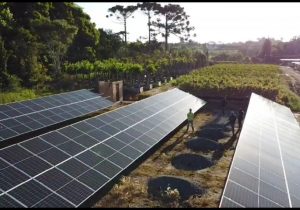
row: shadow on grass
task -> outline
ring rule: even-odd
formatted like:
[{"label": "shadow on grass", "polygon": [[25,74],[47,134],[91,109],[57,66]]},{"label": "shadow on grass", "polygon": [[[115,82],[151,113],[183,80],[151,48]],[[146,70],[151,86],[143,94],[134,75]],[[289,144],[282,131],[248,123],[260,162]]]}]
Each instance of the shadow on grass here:
[{"label": "shadow on grass", "polygon": [[230,128],[228,124],[228,118],[226,115],[218,114],[217,114],[216,118],[210,122],[201,127],[196,133],[196,136],[206,138],[215,141],[217,141],[224,138],[229,136],[228,132],[230,131]]},{"label": "shadow on grass", "polygon": [[229,138],[226,143],[222,144],[218,147],[216,149],[213,153],[212,157],[212,161],[214,162],[219,160],[223,155],[225,151],[226,150],[231,149],[234,144],[240,132],[240,130],[236,130],[234,135],[230,137],[231,133],[231,129],[229,124],[228,121],[228,117],[227,115],[223,115],[220,113],[218,113],[215,119],[201,127],[199,131],[196,132],[196,136],[207,139],[217,142],[220,140],[228,137]]},{"label": "shadow on grass", "polygon": [[183,170],[192,171],[201,170],[209,167],[213,165],[213,164],[211,161],[204,157],[199,155],[193,154],[180,154],[172,159],[172,164],[176,169]]},{"label": "shadow on grass", "polygon": [[164,194],[164,193],[168,188],[173,189],[177,189],[179,193],[181,201],[186,200],[191,196],[196,195],[201,195],[204,193],[204,189],[194,183],[180,177],[172,176],[162,176],[158,177],[152,178],[148,181],[148,194],[158,199],[163,200]]},{"label": "shadow on grass", "polygon": [[183,133],[179,136],[175,136],[172,138],[176,138],[176,141],[166,147],[154,158],[153,159],[154,161],[160,157],[163,153],[166,153],[172,150],[173,148],[184,140],[184,136],[187,134],[188,136],[192,136],[193,134],[194,133],[181,132]]}]

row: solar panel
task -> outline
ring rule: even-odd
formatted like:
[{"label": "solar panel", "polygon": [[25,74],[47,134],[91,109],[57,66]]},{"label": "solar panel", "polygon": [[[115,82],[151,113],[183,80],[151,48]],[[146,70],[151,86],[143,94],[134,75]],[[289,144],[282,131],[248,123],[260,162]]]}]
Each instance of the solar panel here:
[{"label": "solar panel", "polygon": [[[203,106],[205,102],[189,94],[177,89],[173,89],[168,91],[101,115],[74,124],[0,150],[0,160],[1,172],[0,187],[1,191],[0,198],[8,196],[24,206],[29,207],[37,206],[52,207],[59,205],[61,207],[68,206],[78,207],[99,190],[109,183],[115,177],[123,171],[186,120],[186,115],[190,107],[195,112]],[[37,189],[38,196],[22,195],[29,192],[33,188]],[[12,179],[8,175],[12,170],[16,178]],[[58,205],[49,198],[58,199]],[[36,164],[30,165],[31,160]],[[18,151],[17,154],[11,151]]]},{"label": "solar panel", "polygon": [[100,109],[103,109],[112,105],[113,103],[100,96],[97,94],[85,89],[81,90],[55,95],[32,100],[3,105],[0,106],[0,142],[27,133],[68,120],[94,112]]},{"label": "solar panel", "polygon": [[298,123],[289,108],[278,104],[253,93],[252,93],[244,123],[239,139],[226,183],[221,200],[220,207],[300,207],[300,180],[298,177],[300,173],[300,128]]}]

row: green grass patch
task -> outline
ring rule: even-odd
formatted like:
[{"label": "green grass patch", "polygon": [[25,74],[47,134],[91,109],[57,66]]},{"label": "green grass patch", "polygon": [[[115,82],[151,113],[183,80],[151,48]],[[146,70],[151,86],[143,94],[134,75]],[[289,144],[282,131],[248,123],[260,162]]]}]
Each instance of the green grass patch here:
[{"label": "green grass patch", "polygon": [[262,64],[218,64],[194,71],[187,75],[182,76],[172,82],[172,85],[177,86],[182,89],[200,96],[210,96],[221,97],[225,95],[229,97],[236,98],[250,97],[252,91],[254,92],[275,101],[290,107],[294,111],[300,111],[300,98],[290,90],[288,89],[288,85],[284,82],[280,75],[280,71],[279,66]]},{"label": "green grass patch", "polygon": [[0,104],[3,104],[15,102],[19,101],[28,100],[44,96],[48,95],[52,95],[54,93],[47,91],[38,91],[30,89],[21,89],[23,90],[19,90],[11,92],[4,92],[0,93]]}]

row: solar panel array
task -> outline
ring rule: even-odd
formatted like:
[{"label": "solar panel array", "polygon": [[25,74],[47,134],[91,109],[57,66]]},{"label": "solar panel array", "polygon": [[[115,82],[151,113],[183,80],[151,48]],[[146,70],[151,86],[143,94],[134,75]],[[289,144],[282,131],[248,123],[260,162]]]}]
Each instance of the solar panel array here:
[{"label": "solar panel array", "polygon": [[107,107],[111,106],[113,103],[97,94],[85,89],[76,91],[59,94],[31,100],[8,104],[0,106],[0,142],[11,138],[43,128],[55,124],[81,116],[88,114]]},{"label": "solar panel array", "polygon": [[205,102],[189,94],[177,89],[172,90],[162,93],[102,115],[88,119],[9,147],[0,150],[0,206],[48,207],[77,207],[108,183],[182,123],[186,120],[187,109],[192,108],[194,112],[201,108]]},{"label": "solar panel array", "polygon": [[300,181],[299,177],[300,171],[300,129],[297,121],[289,108],[278,104],[253,93],[252,93],[245,120],[226,183],[220,205],[220,207],[300,207]]}]

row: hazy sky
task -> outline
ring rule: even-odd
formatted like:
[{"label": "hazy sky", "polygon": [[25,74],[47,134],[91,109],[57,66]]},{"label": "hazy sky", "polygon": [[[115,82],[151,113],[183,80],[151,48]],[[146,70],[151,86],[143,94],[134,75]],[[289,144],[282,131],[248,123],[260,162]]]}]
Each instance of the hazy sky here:
[{"label": "hazy sky", "polygon": [[[300,3],[199,3],[183,3],[175,2],[175,4],[180,4],[190,16],[191,25],[195,27],[194,33],[198,35],[192,40],[202,43],[211,41],[224,43],[241,41],[254,40],[263,37],[270,37],[286,41],[290,40],[293,36],[300,36]],[[111,29],[114,33],[123,30],[123,25],[114,22],[112,18],[106,18],[107,12],[109,8],[118,4],[125,5],[131,5],[137,3],[118,3],[120,2],[108,3],[95,2],[89,3],[76,3],[91,17],[91,21],[95,23],[98,28]],[[147,37],[147,18],[140,10],[134,13],[135,18],[128,19],[127,29],[130,34],[126,37],[130,41],[136,41],[140,36]],[[170,42],[178,42],[180,39],[171,35]],[[160,34],[157,39],[162,40]]]}]

